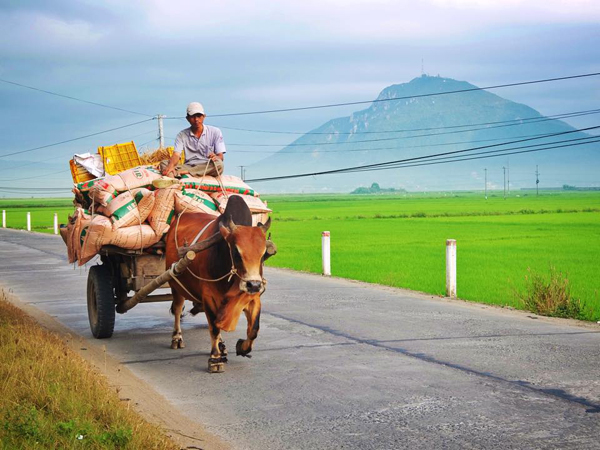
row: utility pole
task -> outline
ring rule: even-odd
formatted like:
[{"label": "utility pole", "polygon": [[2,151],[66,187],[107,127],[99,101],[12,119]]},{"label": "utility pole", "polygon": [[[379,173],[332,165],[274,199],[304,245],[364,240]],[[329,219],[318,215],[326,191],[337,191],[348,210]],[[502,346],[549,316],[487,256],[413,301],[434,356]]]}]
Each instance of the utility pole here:
[{"label": "utility pole", "polygon": [[240,168],[240,175],[243,181],[244,179],[245,181],[245,166],[239,166]]},{"label": "utility pole", "polygon": [[487,200],[488,196],[487,198],[487,168],[484,169],[485,175],[485,199]]},{"label": "utility pole", "polygon": [[159,144],[160,148],[164,148],[164,141],[163,122],[163,118],[167,116],[165,116],[160,114],[157,115],[158,122],[159,140]]},{"label": "utility pole", "polygon": [[508,196],[510,193],[510,168],[509,161],[507,158],[507,188]]},{"label": "utility pole", "polygon": [[539,196],[539,178],[538,165],[536,165],[536,196]]},{"label": "utility pole", "polygon": [[504,175],[503,182],[503,198],[506,199],[506,167],[503,166],[503,177]]}]

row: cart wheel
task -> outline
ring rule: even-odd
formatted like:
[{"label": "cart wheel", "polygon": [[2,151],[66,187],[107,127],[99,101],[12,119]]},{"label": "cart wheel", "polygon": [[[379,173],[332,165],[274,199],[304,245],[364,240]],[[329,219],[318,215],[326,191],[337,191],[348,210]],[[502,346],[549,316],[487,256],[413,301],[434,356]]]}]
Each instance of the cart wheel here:
[{"label": "cart wheel", "polygon": [[106,338],[110,338],[113,334],[115,319],[115,299],[113,293],[112,279],[110,272],[106,266],[102,265],[91,266],[88,274],[87,295],[87,307],[90,326],[93,336],[98,339]]}]

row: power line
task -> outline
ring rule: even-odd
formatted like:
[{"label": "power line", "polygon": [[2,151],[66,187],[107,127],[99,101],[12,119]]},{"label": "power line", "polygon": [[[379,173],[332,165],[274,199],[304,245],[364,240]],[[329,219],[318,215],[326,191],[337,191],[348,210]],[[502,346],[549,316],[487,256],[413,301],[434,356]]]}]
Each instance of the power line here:
[{"label": "power line", "polygon": [[153,116],[146,114],[126,109],[103,104],[82,99],[46,90],[3,79],[0,79],[0,81],[9,84],[48,94],[84,103],[106,108],[148,117],[153,117]]},{"label": "power line", "polygon": [[[396,165],[392,165],[388,167],[381,167],[368,170],[357,170],[345,172],[343,173],[351,173],[365,171],[372,171],[387,170],[399,168],[414,167],[433,165],[479,159],[485,159],[494,157],[498,157],[517,154],[521,154],[549,150],[560,148],[571,147],[583,145],[587,145],[600,142],[600,138],[596,137],[595,139],[585,142],[580,142],[571,144],[557,145],[535,149],[517,151],[505,153],[480,156],[487,152],[478,153],[473,156],[461,156],[452,158],[444,158],[447,160],[437,159],[412,164]],[[511,149],[501,149],[493,152],[505,152]],[[519,148],[526,148],[532,146],[526,146],[524,147],[516,147]],[[541,145],[551,145],[549,144],[538,144]],[[257,181],[255,180],[246,180],[249,181]]]},{"label": "power line", "polygon": [[[483,139],[476,140],[472,140],[431,144],[426,144],[410,146],[402,146],[366,148],[333,150],[319,150],[297,151],[286,152],[284,151],[266,151],[262,150],[258,151],[246,150],[237,150],[234,152],[238,153],[242,152],[249,153],[262,154],[266,153],[281,154],[300,155],[304,154],[325,153],[336,153],[359,152],[367,152],[383,150],[398,150],[433,147],[466,144],[470,144],[484,142],[500,141],[506,139],[506,137],[501,138]],[[532,134],[528,135],[524,135],[512,136],[511,138],[547,137],[547,134]]]},{"label": "power line", "polygon": [[[64,157],[59,155],[60,156],[53,156],[53,157],[41,160],[28,163],[22,164],[19,165],[19,169],[33,165],[38,165],[43,162],[46,162],[54,160],[61,158],[65,158]],[[118,139],[117,141],[123,141],[127,139],[131,140],[131,139],[155,132],[155,130],[151,130],[151,131],[146,132],[126,138],[122,139]],[[10,169],[6,168],[8,169],[0,169],[0,173],[8,170],[12,170],[14,169]],[[91,149],[89,151],[91,152],[95,149]]]},{"label": "power line", "polygon": [[[407,136],[384,138],[368,139],[351,141],[339,142],[300,143],[293,143],[285,145],[277,144],[251,144],[229,143],[226,145],[233,146],[243,146],[266,147],[288,147],[309,146],[332,145],[350,145],[359,143],[388,141],[410,139],[422,137],[431,137],[454,134],[465,133],[476,131],[495,129],[523,125],[546,121],[544,120],[540,120],[536,122],[529,122],[525,124],[517,123],[512,123],[485,127],[465,129],[461,130],[448,131],[437,133],[430,133]],[[546,119],[550,121],[555,119]]]},{"label": "power line", "polygon": [[29,149],[6,154],[0,155],[0,158],[21,154],[50,147],[67,143],[106,133],[129,127],[143,123],[153,120],[154,119],[145,119],[145,120],[122,126],[98,132],[75,138],[70,139],[63,141],[42,146]]},{"label": "power line", "polygon": [[[367,165],[351,167],[326,171],[293,175],[246,180],[249,182],[258,181],[269,181],[285,179],[328,174],[340,173],[352,171],[356,169],[373,168],[381,166],[388,166],[393,164],[442,156],[461,153],[506,145],[529,141],[537,139],[568,134],[600,128],[600,126],[595,126],[586,128],[564,132],[549,134],[534,138],[530,138],[489,145],[454,151],[422,156]],[[589,138],[594,138],[598,136],[592,136]]]},{"label": "power line", "polygon": [[[428,162],[433,161],[437,161],[454,160],[458,161],[472,159],[471,156],[488,155],[493,154],[493,156],[501,156],[513,154],[514,153],[502,153],[514,150],[518,150],[536,147],[541,147],[559,144],[578,142],[572,145],[582,145],[600,141],[600,136],[590,136],[590,137],[571,139],[546,143],[533,144],[529,145],[503,149],[499,149],[475,153],[471,155],[458,155],[439,157],[428,157],[414,158],[410,160],[424,159]],[[413,167],[413,164],[407,164],[403,162],[392,164],[390,164],[380,168],[376,168],[372,170],[406,167]],[[350,170],[347,172],[352,172],[369,171],[360,169]],[[416,165],[420,165],[422,163],[416,163]],[[586,142],[579,142],[577,141],[588,141]],[[518,152],[522,154],[527,152]],[[564,146],[559,146],[554,148],[562,147]],[[467,158],[465,159],[458,159],[460,158]]]},{"label": "power line", "polygon": [[386,99],[380,99],[360,101],[340,103],[320,105],[279,109],[255,111],[227,113],[214,115],[210,117],[225,117],[276,113],[296,111],[310,110],[335,107],[384,102],[396,101],[414,98],[419,98],[452,94],[493,89],[526,85],[559,81],[596,76],[600,75],[600,72],[596,73],[590,73],[536,80],[495,85],[483,87],[479,87],[443,92],[422,94]]},{"label": "power line", "polygon": [[[600,138],[597,138],[592,141],[560,145],[528,150],[510,152],[510,153],[497,154],[481,156],[476,155],[471,157],[467,156],[463,157],[457,157],[451,160],[445,161],[436,161],[432,162],[428,161],[416,163],[385,167],[379,167],[370,169],[358,170],[339,171],[335,173],[350,173],[354,172],[387,170],[400,168],[426,166],[471,160],[480,159],[484,159],[509,155],[527,153],[550,150],[558,148],[570,147],[595,143],[600,142]],[[275,177],[273,178],[253,179],[245,180],[248,182],[271,181],[279,178]],[[305,174],[287,177],[290,178],[295,178],[320,175],[324,173],[315,173],[313,174]],[[507,149],[497,151],[507,151]]]},{"label": "power line", "polygon": [[450,129],[486,125],[492,125],[515,122],[532,121],[536,122],[541,121],[562,119],[600,113],[600,109],[587,110],[546,116],[529,117],[518,119],[514,119],[503,121],[498,121],[469,124],[446,126],[409,129],[398,130],[378,131],[335,132],[309,132],[283,131],[261,130],[239,128],[216,125],[220,128],[231,130],[271,134],[285,134],[308,135],[346,135],[369,134],[376,134],[397,133],[423,131],[428,131],[442,129]]}]

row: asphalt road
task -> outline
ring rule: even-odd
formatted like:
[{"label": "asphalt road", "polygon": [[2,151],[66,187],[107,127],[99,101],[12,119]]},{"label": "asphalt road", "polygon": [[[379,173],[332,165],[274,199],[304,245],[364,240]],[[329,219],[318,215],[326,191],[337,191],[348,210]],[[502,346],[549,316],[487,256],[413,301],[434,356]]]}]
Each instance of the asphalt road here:
[{"label": "asphalt road", "polygon": [[[540,318],[529,314],[441,299],[416,293],[312,275],[269,269],[266,274],[269,284],[263,302],[261,328],[252,359],[232,356],[224,374],[207,374],[206,365],[210,345],[205,317],[187,317],[184,322],[185,350],[169,349],[172,322],[167,303],[143,304],[118,317],[113,338],[104,341],[109,353],[158,390],[178,409],[239,449],[497,449],[518,448],[600,449],[600,326],[578,326],[573,322]],[[0,285],[10,289],[22,300],[52,315],[74,331],[92,340],[86,312],[86,270],[67,265],[65,244],[57,237],[0,229]],[[243,317],[236,332],[224,334],[230,350],[246,331]]]}]

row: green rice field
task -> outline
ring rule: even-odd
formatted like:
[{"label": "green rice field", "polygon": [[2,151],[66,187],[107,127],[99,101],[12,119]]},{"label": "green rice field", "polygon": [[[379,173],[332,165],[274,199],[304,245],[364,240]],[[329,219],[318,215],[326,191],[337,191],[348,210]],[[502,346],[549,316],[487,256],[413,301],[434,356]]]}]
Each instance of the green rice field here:
[{"label": "green rice field", "polygon": [[[321,231],[331,231],[331,267],[334,276],[411,289],[437,295],[445,295],[445,239],[457,239],[457,290],[460,299],[519,308],[523,307],[516,293],[523,292],[528,269],[546,275],[553,266],[570,280],[573,296],[580,299],[583,305],[583,319],[600,321],[600,192],[544,192],[537,196],[531,191],[516,191],[504,200],[501,192],[490,192],[486,201],[480,192],[377,195],[274,195],[264,196],[273,212],[272,238],[278,246],[278,254],[268,261],[268,265],[316,273],[321,273]],[[60,222],[65,223],[68,214],[72,212],[71,199],[1,199],[0,208],[7,211],[7,226],[25,229],[27,211],[31,211],[34,231],[51,232],[54,211],[58,213]]]},{"label": "green rice field", "polygon": [[437,295],[445,295],[445,239],[457,239],[457,288],[460,299],[523,308],[516,292],[522,292],[528,268],[542,274],[548,274],[552,265],[569,279],[573,295],[583,302],[583,319],[600,321],[600,192],[545,192],[538,197],[535,192],[513,193],[505,200],[501,193],[491,193],[486,201],[481,193],[442,193],[351,196],[266,196],[274,218],[272,233],[279,250],[277,256],[269,260],[269,265],[317,273],[321,272],[321,231],[331,231],[331,258],[332,274],[336,276],[416,290]]}]

